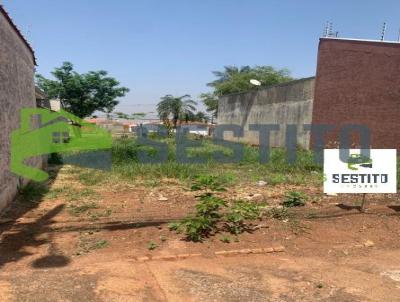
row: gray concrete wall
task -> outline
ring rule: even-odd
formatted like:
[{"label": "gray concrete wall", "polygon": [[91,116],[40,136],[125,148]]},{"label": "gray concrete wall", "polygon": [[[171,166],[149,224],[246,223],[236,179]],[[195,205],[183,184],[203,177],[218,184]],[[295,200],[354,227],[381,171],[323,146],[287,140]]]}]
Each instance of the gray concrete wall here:
[{"label": "gray concrete wall", "polygon": [[[19,112],[22,107],[36,107],[35,97],[34,76],[34,59],[33,54],[9,22],[4,14],[0,10],[0,211],[14,198],[19,186],[27,183],[27,181],[13,174],[9,171],[10,157],[10,133],[14,130],[20,127],[20,119]],[[29,164],[40,166],[42,162],[42,158],[35,158],[28,161]]]},{"label": "gray concrete wall", "polygon": [[[280,131],[271,131],[270,143],[271,147],[284,147],[285,141],[286,124],[294,124],[298,125],[298,136],[297,134],[298,145],[308,149],[309,145],[310,136],[308,132],[303,131],[303,124],[311,124],[314,93],[315,78],[312,77],[277,85],[251,92],[229,95],[220,98],[218,110],[218,124],[235,124],[244,127],[244,137],[240,140],[257,146],[259,142],[258,132],[249,130],[248,124],[280,124]],[[225,139],[238,141],[238,139],[232,137],[231,133],[227,132],[224,137]]]}]

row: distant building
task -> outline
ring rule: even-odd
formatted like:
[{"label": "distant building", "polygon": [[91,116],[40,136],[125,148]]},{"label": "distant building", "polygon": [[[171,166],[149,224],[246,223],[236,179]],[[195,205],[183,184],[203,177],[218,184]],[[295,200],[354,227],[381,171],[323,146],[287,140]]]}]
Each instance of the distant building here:
[{"label": "distant building", "polygon": [[50,105],[50,109],[53,111],[60,111],[62,109],[62,105],[60,100],[52,99],[49,100]]},{"label": "distant building", "polygon": [[160,127],[164,127],[163,123],[159,120],[157,121],[139,121],[134,124],[132,124],[130,128],[130,132],[135,133],[142,130],[143,128],[147,133],[151,133],[158,132],[160,128]]},{"label": "distant building", "polygon": [[49,99],[48,97],[40,88],[36,87],[35,88],[35,95],[37,107],[44,108],[46,108],[53,111],[60,111],[62,107],[61,105],[61,101],[56,99]]},{"label": "distant building", "polygon": [[40,88],[36,87],[35,87],[35,95],[36,103],[37,107],[41,108],[45,108],[50,109],[50,101],[49,101],[47,96]]},{"label": "distant building", "polygon": [[193,134],[195,134],[201,136],[206,136],[210,135],[210,131],[211,125],[206,123],[198,122],[190,122],[186,123],[183,123],[178,126],[182,128],[180,129],[186,130],[187,128],[188,133]]}]

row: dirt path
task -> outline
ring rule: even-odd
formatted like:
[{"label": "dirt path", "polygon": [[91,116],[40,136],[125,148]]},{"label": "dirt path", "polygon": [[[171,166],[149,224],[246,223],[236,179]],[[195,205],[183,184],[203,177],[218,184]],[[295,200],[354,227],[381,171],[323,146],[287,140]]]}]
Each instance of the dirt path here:
[{"label": "dirt path", "polygon": [[399,253],[395,251],[373,251],[368,256],[350,257],[334,262],[318,257],[296,257],[284,252],[278,255],[254,255],[210,258],[204,257],[174,261],[151,261],[143,263],[117,255],[92,255],[75,261],[66,267],[46,269],[19,269],[15,271],[8,270],[0,274],[0,294],[3,301],[180,301],[331,301],[399,301],[400,293],[400,266]]},{"label": "dirt path", "polygon": [[[167,222],[191,211],[194,203],[193,193],[186,190],[178,183],[169,181],[163,186],[152,188],[135,185],[80,187],[77,191],[66,190],[63,184],[68,176],[64,175],[51,184],[53,189],[35,201],[18,200],[0,221],[0,301],[186,301],[341,301],[400,301],[400,219],[397,195],[370,198],[369,212],[361,213],[353,205],[356,201],[349,196],[326,198],[316,194],[320,198],[293,212],[295,219],[264,219],[254,232],[242,234],[228,244],[221,241],[221,234],[211,237],[201,244],[184,241],[182,235],[168,231]],[[230,188],[229,194],[238,198],[249,192],[263,194],[272,205],[282,191],[279,187],[255,187]],[[285,251],[277,253],[232,255],[228,256],[215,255],[216,251],[265,248],[284,245]],[[181,254],[200,254],[186,259],[173,257]],[[154,250],[149,249],[149,242],[156,244]],[[311,188],[297,188],[306,191],[312,194]],[[153,260],[162,256],[165,260]]]}]

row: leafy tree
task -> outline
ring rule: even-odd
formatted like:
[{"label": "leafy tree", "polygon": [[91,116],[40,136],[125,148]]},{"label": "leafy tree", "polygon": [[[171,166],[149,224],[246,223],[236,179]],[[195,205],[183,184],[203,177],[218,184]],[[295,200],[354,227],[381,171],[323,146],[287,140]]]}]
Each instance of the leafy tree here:
[{"label": "leafy tree", "polygon": [[188,112],[183,114],[183,119],[182,117],[181,121],[185,121],[186,123],[190,121],[193,122],[204,122],[208,121],[208,118],[204,112],[200,111],[196,112],[198,113]]},{"label": "leafy tree", "polygon": [[190,99],[190,95],[184,95],[179,97],[175,97],[171,95],[165,95],[157,105],[157,111],[160,118],[165,122],[169,122],[169,118],[172,117],[172,123],[174,128],[176,128],[178,121],[185,120],[187,116],[193,115],[196,110],[197,103]]},{"label": "leafy tree", "polygon": [[218,106],[218,97],[213,93],[204,93],[200,95],[201,100],[206,107],[206,111],[210,113],[211,115],[212,121],[213,123],[214,118],[217,118]]},{"label": "leafy tree", "polygon": [[261,82],[261,86],[268,86],[292,80],[290,73],[287,69],[276,69],[271,66],[257,66],[253,67],[247,66],[240,67],[232,66],[225,66],[223,71],[214,71],[213,74],[218,78],[206,85],[214,88],[214,95],[218,97],[233,93],[244,92],[257,89],[257,86],[252,85],[250,82],[251,79],[255,79]]},{"label": "leafy tree", "polygon": [[136,113],[128,114],[121,112],[114,112],[114,114],[117,118],[131,120],[142,118],[146,116],[146,113]]},{"label": "leafy tree", "polygon": [[208,118],[204,112],[200,111],[199,111],[195,114],[194,121],[205,122],[209,121],[208,120]]},{"label": "leafy tree", "polygon": [[112,112],[114,111],[114,107],[116,106],[110,106],[106,108],[105,107],[105,111],[107,119],[110,119],[112,116]]},{"label": "leafy tree", "polygon": [[116,117],[120,119],[129,119],[129,115],[122,112],[115,112]]},{"label": "leafy tree", "polygon": [[146,113],[140,112],[136,113],[132,113],[130,116],[131,119],[137,119],[144,118],[146,115]]},{"label": "leafy tree", "polygon": [[113,110],[115,106],[119,103],[117,98],[125,96],[129,89],[124,87],[119,87],[120,83],[115,79],[108,76],[106,71],[92,71],[82,74],[77,73],[73,68],[73,64],[69,62],[64,62],[61,67],[55,68],[52,74],[56,80],[48,79],[41,75],[36,75],[36,81],[38,86],[51,98],[59,99],[64,109],[79,117],[83,118],[91,115],[96,111],[100,111],[105,112],[109,115]]},{"label": "leafy tree", "polygon": [[183,113],[181,118],[180,119],[181,122],[184,121],[187,123],[190,121],[195,121],[196,119],[196,114],[193,112],[187,112]]}]

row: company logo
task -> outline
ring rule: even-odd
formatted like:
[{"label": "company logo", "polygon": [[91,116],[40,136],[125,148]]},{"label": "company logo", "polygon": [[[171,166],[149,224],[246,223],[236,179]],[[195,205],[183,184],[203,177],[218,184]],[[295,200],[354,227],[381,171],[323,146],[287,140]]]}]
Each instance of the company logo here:
[{"label": "company logo", "polygon": [[324,190],[325,193],[396,193],[397,186],[396,159],[396,149],[369,149],[370,156],[366,156],[364,150],[350,150],[347,163],[343,163],[339,158],[340,149],[324,149],[324,175],[325,173]]},{"label": "company logo", "polygon": [[372,159],[371,159],[368,157],[364,156],[361,154],[350,154],[350,156],[348,159],[348,168],[351,170],[357,170],[360,168],[358,167],[368,168],[372,168]]},{"label": "company logo", "polygon": [[55,112],[46,109],[32,108],[25,108],[21,110],[21,127],[11,133],[11,156],[10,171],[18,175],[36,181],[44,181],[49,177],[48,173],[40,169],[27,164],[26,160],[32,157],[54,153],[63,153],[67,152],[71,154],[72,161],[78,162],[80,161],[75,159],[79,156],[85,160],[85,155],[78,155],[74,157],[73,153],[80,151],[94,151],[98,150],[111,149],[112,143],[112,139],[109,132],[85,121],[65,111]]}]

